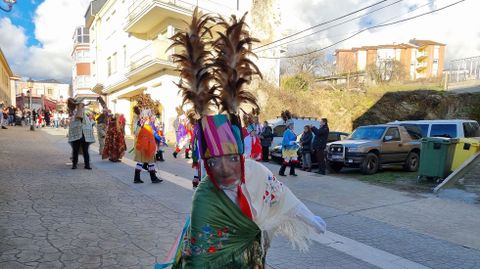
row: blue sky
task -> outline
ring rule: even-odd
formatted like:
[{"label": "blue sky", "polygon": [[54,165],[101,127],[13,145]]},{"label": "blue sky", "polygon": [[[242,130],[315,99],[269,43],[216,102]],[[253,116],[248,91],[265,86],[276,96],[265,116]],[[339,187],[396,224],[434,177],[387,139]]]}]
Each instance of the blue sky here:
[{"label": "blue sky", "polygon": [[[8,13],[0,11],[0,19],[7,16],[11,20],[14,25],[22,27],[25,31],[28,38],[27,41],[27,46],[40,46],[39,42],[35,38],[34,32],[35,30],[35,26],[33,21],[34,13],[40,3],[41,4],[44,0],[17,0],[17,3],[13,6],[13,10]],[[6,5],[1,1],[2,7],[6,8]]]}]

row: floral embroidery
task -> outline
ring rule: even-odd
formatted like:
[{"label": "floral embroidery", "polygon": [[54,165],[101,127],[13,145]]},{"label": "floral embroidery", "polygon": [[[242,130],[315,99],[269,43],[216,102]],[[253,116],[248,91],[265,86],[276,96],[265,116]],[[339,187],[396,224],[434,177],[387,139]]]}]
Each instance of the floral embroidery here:
[{"label": "floral embroidery", "polygon": [[184,238],[184,249],[182,250],[183,254],[188,256],[193,255],[198,255],[210,253],[214,253],[222,249],[225,241],[229,240],[232,232],[236,232],[227,227],[216,229],[207,224],[202,227],[201,231],[195,237],[189,235]]},{"label": "floral embroidery", "polygon": [[264,203],[271,207],[273,205],[277,202],[278,198],[277,200],[278,193],[284,192],[283,191],[283,183],[282,183],[276,179],[274,175],[270,175],[268,176],[268,180],[266,183],[266,188],[265,192],[263,196]]}]

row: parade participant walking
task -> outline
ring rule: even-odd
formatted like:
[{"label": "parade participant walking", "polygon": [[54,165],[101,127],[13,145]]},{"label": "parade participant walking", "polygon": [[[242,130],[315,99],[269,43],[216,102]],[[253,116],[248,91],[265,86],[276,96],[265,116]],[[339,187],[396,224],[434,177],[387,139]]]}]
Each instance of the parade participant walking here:
[{"label": "parade participant walking", "polygon": [[307,126],[304,126],[304,131],[300,139],[300,143],[302,156],[302,166],[303,170],[310,172],[311,170],[312,163],[311,162],[311,156],[312,146],[311,148],[313,136],[311,129],[309,125],[305,125]]},{"label": "parade participant walking", "polygon": [[244,154],[245,158],[248,158],[256,161],[260,161],[262,158],[262,149],[260,139],[257,134],[256,132],[256,128],[254,124],[252,124],[247,127],[248,136],[244,137],[245,145],[245,150]]},{"label": "parade participant walking", "polygon": [[186,117],[183,113],[177,118],[178,122],[178,126],[176,129],[176,141],[175,150],[173,153],[173,158],[177,158],[178,153],[180,153],[184,148],[185,150],[185,158],[189,157],[188,156],[188,151],[187,149],[189,140],[186,121]]},{"label": "parade participant walking", "polygon": [[317,173],[323,175],[327,174],[326,173],[325,150],[328,139],[329,132],[328,121],[326,118],[322,118],[320,122],[320,128],[317,128],[314,126],[311,127],[312,132],[316,135],[313,141],[313,148],[315,151],[315,153],[318,164],[319,169]]},{"label": "parade participant walking", "polygon": [[[243,159],[243,143],[241,133],[241,122],[238,114],[239,108],[242,104],[248,103],[256,106],[255,97],[243,88],[244,84],[249,83],[254,75],[260,74],[257,68],[247,57],[251,52],[252,43],[254,39],[250,38],[244,22],[245,16],[238,21],[233,15],[230,22],[224,21],[215,23],[225,28],[213,44],[217,57],[213,59],[206,59],[205,45],[202,38],[209,30],[207,23],[212,19],[208,17],[199,17],[196,8],[188,32],[179,32],[172,37],[174,46],[182,46],[181,55],[174,55],[175,62],[181,65],[181,80],[179,86],[183,94],[184,100],[193,106],[199,118],[198,126],[200,155],[204,162],[207,173],[194,194],[191,217],[184,229],[185,233],[177,237],[180,247],[171,250],[172,258],[165,266],[171,265],[176,268],[265,268],[265,260],[270,240],[276,234],[283,234],[293,243],[303,249],[307,248],[307,242],[325,231],[325,223],[301,203],[286,186],[277,180],[267,168],[258,162]],[[225,114],[210,115],[210,107],[214,99],[220,106],[219,110]],[[218,95],[210,87],[213,77],[217,83]],[[209,68],[216,68],[214,72]]]},{"label": "parade participant walking", "polygon": [[82,100],[76,101],[72,98],[69,98],[67,101],[69,109],[71,110],[71,114],[73,114],[72,119],[70,123],[68,134],[68,142],[71,143],[73,151],[72,155],[72,169],[77,169],[79,151],[82,149],[83,156],[84,160],[85,169],[91,170],[90,162],[89,153],[88,149],[90,144],[95,142],[93,131],[93,123],[87,115],[85,110],[85,106],[82,102]]},{"label": "parade participant walking", "polygon": [[261,132],[259,137],[260,137],[262,149],[262,161],[267,162],[269,161],[269,149],[272,143],[274,137],[272,128],[269,126],[267,121],[265,121]]},{"label": "parade participant walking", "polygon": [[164,181],[156,177],[155,156],[157,149],[154,134],[154,124],[155,120],[154,113],[155,107],[157,106],[148,94],[142,94],[137,97],[137,104],[134,108],[134,132],[135,136],[134,145],[134,152],[135,154],[134,159],[137,163],[135,170],[134,183],[144,183],[141,179],[140,174],[145,164],[151,177],[150,178],[152,183],[159,183]]},{"label": "parade participant walking", "polygon": [[161,121],[160,113],[158,111],[155,116],[155,140],[157,144],[157,151],[155,157],[157,161],[165,162],[163,155],[165,147],[167,147],[166,139],[164,135],[163,128],[163,124]]},{"label": "parade participant walking", "polygon": [[105,146],[105,142],[107,129],[107,119],[109,114],[109,110],[107,108],[103,108],[102,113],[100,113],[96,120],[97,124],[96,126],[97,130],[97,136],[99,143],[99,154],[102,155]]},{"label": "parade participant walking", "polygon": [[120,162],[120,161],[124,155],[127,148],[125,140],[125,119],[122,114],[118,114],[112,115],[110,114],[107,118],[107,129],[105,137],[105,144],[104,148],[102,152],[102,159],[108,159],[112,162]]},{"label": "parade participant walking", "polygon": [[285,171],[287,166],[290,166],[290,172],[289,174],[293,176],[298,176],[295,172],[295,166],[298,165],[298,157],[297,153],[299,146],[296,141],[298,136],[293,132],[294,124],[290,118],[285,124],[287,128],[283,134],[282,147],[282,158],[283,158],[281,167],[279,173],[280,176],[286,176]]}]

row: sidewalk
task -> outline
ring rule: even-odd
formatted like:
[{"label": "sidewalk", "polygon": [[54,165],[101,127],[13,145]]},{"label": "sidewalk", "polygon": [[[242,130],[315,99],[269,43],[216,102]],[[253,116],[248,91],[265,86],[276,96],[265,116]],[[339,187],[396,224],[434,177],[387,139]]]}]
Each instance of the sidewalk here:
[{"label": "sidewalk", "polygon": [[[166,182],[153,185],[148,183],[148,173],[141,174],[146,184],[132,185],[134,162],[125,158],[122,164],[101,161],[93,146],[91,151],[93,170],[73,170],[67,165],[70,149],[66,142],[64,130],[44,129],[31,133],[20,127],[0,133],[0,219],[0,268],[30,268],[40,264],[42,268],[149,268],[164,256],[190,208],[192,170],[183,158],[173,159],[170,152],[166,153],[166,162],[159,164],[159,174]],[[272,268],[480,268],[480,207],[437,198],[431,195],[413,195],[338,177],[318,176],[299,171],[299,178],[287,178],[283,181],[317,214],[325,218],[329,232],[322,243],[315,243],[307,254],[290,249],[282,238],[274,238],[267,261]],[[279,166],[268,164],[275,173]]]}]

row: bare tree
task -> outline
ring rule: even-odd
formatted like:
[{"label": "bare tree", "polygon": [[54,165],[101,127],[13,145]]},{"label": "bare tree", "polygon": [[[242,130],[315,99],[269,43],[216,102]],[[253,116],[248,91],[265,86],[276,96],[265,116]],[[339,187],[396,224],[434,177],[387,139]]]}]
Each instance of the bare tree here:
[{"label": "bare tree", "polygon": [[282,74],[292,75],[301,73],[302,74],[306,74],[312,76],[325,75],[329,75],[333,73],[334,69],[332,64],[328,62],[324,53],[320,52],[311,52],[315,49],[311,48],[307,49],[299,50],[294,50],[290,51],[288,55],[307,54],[302,56],[291,58],[289,58],[282,63]]},{"label": "bare tree", "polygon": [[367,67],[367,72],[371,79],[372,79],[378,83],[388,83],[393,81],[397,81],[401,80],[405,78],[405,68],[401,62],[393,59],[386,59],[384,60],[379,60],[376,64],[372,64]]}]

